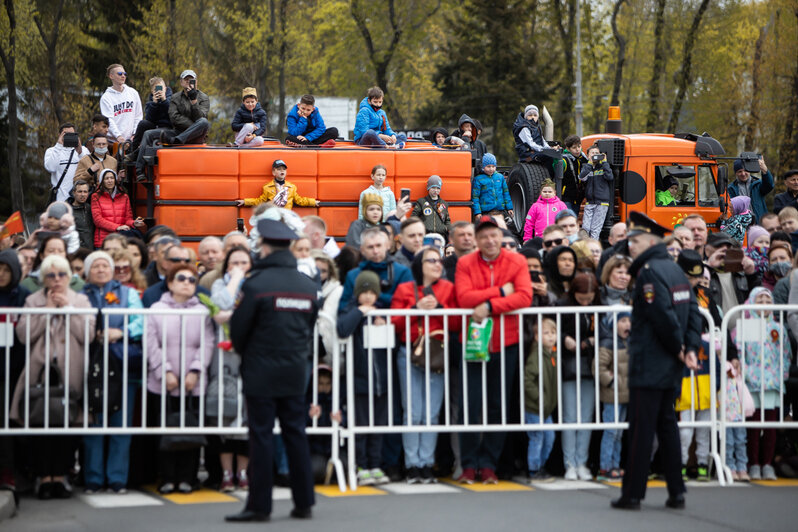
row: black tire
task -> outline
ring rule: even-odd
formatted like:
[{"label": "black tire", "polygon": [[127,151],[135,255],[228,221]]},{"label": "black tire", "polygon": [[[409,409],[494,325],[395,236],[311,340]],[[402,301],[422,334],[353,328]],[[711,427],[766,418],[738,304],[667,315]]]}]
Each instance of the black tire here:
[{"label": "black tire", "polygon": [[526,215],[530,208],[538,199],[543,181],[547,179],[552,179],[550,173],[542,166],[536,163],[518,163],[513,166],[507,179],[508,183],[508,187],[513,205],[516,224],[522,236]]}]

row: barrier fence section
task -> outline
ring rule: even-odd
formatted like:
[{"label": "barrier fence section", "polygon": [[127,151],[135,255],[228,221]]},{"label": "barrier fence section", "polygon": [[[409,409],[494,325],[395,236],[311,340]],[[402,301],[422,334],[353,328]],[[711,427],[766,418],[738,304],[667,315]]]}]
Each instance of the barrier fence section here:
[{"label": "barrier fence section", "polygon": [[[27,308],[0,308],[0,351],[3,357],[2,421],[0,435],[40,435],[189,434],[237,436],[247,436],[246,410],[241,378],[233,368],[238,366],[238,355],[219,348],[218,343],[225,339],[222,328],[207,325],[208,310],[204,309],[172,310],[113,308]],[[327,465],[327,481],[335,469],[341,490],[345,491],[344,470],[340,459],[339,422],[334,418],[322,424],[317,416],[306,429],[309,435],[331,437],[331,456]],[[311,389],[311,404],[318,405],[319,322],[325,321],[335,327],[335,319],[321,312],[313,336],[313,358],[308,361]],[[340,412],[340,350],[338,339],[334,338],[331,360],[332,378],[332,412]],[[199,322],[199,338],[187,338],[191,319]],[[199,368],[196,385],[187,382],[188,368]],[[171,340],[172,336],[175,318],[179,321],[179,341]],[[22,372],[16,382],[11,381],[12,369]],[[179,416],[173,415],[175,398],[179,404]],[[167,373],[172,373],[176,380],[168,383]],[[213,370],[215,380],[209,382],[208,375]],[[117,409],[124,414],[115,417]],[[276,422],[275,433],[281,432]]]},{"label": "barrier fence section", "polygon": [[[751,437],[759,438],[760,430],[798,429],[798,421],[785,419],[785,397],[787,390],[787,382],[793,361],[788,330],[798,339],[798,306],[781,304],[736,305],[722,319],[721,334],[725,340],[731,333],[738,350],[739,373],[751,396],[753,413],[739,421],[729,420],[726,414],[726,405],[730,403],[727,387],[730,377],[725,369],[726,362],[730,360],[728,342],[723,343],[721,363],[724,369],[721,376],[721,402],[719,428],[720,446],[723,463],[727,464],[728,452],[727,441],[733,429],[740,428],[746,429],[746,444]],[[759,457],[747,456],[749,464],[760,464]],[[731,479],[731,469],[726,466],[726,473]],[[733,388],[740,390],[734,382]],[[763,440],[762,446],[769,445]],[[775,447],[775,436],[772,441]]]},{"label": "barrier fence section", "polygon": [[[347,426],[342,431],[348,442],[348,464],[349,486],[355,490],[357,485],[356,440],[370,434],[413,433],[603,430],[621,430],[629,427],[626,421],[601,421],[599,359],[601,341],[609,341],[612,348],[613,374],[618,375],[618,313],[632,312],[630,306],[592,307],[563,307],[529,308],[502,315],[493,326],[501,341],[500,353],[491,353],[489,362],[465,362],[466,347],[463,338],[473,309],[443,309],[427,310],[409,309],[372,311],[366,317],[363,335],[363,353],[355,353],[352,337],[346,343]],[[545,318],[554,319],[557,333],[554,352],[557,377],[557,415],[553,424],[546,423],[543,410],[544,380],[542,372],[538,371],[538,423],[527,423],[524,416],[525,364],[528,356],[538,356],[538,368],[544,367],[542,334],[531,338],[533,328],[540,330]],[[443,317],[444,361],[441,380],[430,368],[430,336],[423,339],[424,363],[415,367],[411,361],[411,332],[422,326],[424,331],[430,331],[431,317]],[[717,412],[712,408],[709,420],[696,420],[696,387],[691,385],[690,419],[679,422],[679,427],[706,428],[711,432],[710,456],[715,464],[720,484],[726,484],[717,443]],[[564,421],[563,382],[575,380],[574,393],[565,398],[575,407],[575,420]],[[365,355],[367,368],[374,368],[365,376],[366,390],[356,384],[356,359]],[[505,345],[508,324],[516,320],[518,331],[518,349]],[[574,353],[573,366],[574,379],[563,379],[563,362],[571,364],[570,358],[564,360],[563,346]],[[701,308],[702,315],[707,321],[708,346],[715,346],[715,325],[710,314]],[[417,395],[412,387],[423,386],[423,410],[420,419],[412,398]],[[614,420],[619,420],[618,378],[612,384]],[[392,407],[399,387],[404,414],[399,420]],[[387,403],[387,417],[376,420],[376,399]],[[362,407],[365,398],[368,411],[367,423],[357,423],[357,409]],[[564,320],[575,336],[573,344],[561,334]],[[396,339],[394,326],[403,320],[405,334]],[[443,387],[439,417],[433,400]],[[711,384],[717,382],[715,364],[709,364]],[[421,383],[412,377],[419,371],[424,372]],[[716,404],[715,385],[711,389],[711,403]],[[379,357],[384,357],[385,377],[380,374],[383,365]],[[583,390],[583,382],[588,382],[591,390]],[[589,406],[583,410],[583,393]],[[583,360],[582,353],[592,361]]]}]

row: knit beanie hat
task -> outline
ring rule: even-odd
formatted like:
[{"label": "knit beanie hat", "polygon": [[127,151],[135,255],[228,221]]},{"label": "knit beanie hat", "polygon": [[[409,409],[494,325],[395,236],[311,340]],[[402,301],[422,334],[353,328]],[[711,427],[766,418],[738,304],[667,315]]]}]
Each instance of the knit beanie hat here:
[{"label": "knit beanie hat", "polygon": [[539,116],[539,110],[537,106],[533,105],[529,104],[531,105],[526,106],[524,112],[524,118],[531,111],[535,111]]},{"label": "knit beanie hat", "polygon": [[577,217],[573,210],[569,209],[565,209],[557,213],[555,217],[555,223],[566,217],[572,217],[577,218]]},{"label": "knit beanie hat", "polygon": [[379,276],[375,272],[368,270],[362,270],[356,278],[354,288],[354,294],[355,300],[362,293],[368,291],[373,291],[378,297],[381,293],[380,282]]},{"label": "knit beanie hat", "polygon": [[115,266],[112,257],[108,253],[104,251],[99,250],[91,253],[84,259],[84,276],[88,278],[91,267],[94,261],[99,259],[102,260],[106,260],[110,266],[110,268],[113,272]]},{"label": "knit beanie hat", "polygon": [[427,190],[428,190],[433,187],[436,187],[440,189],[442,188],[442,179],[437,175],[431,175],[428,180],[427,183]]},{"label": "knit beanie hat", "polygon": [[753,225],[748,229],[747,233],[748,243],[750,247],[756,239],[762,236],[768,236],[769,234],[767,230],[762,227],[757,225]]},{"label": "knit beanie hat", "polygon": [[740,159],[736,159],[733,164],[734,173],[738,172],[738,171],[743,169],[743,161]]},{"label": "knit beanie hat", "polygon": [[243,89],[242,94],[242,100],[247,98],[248,97],[254,97],[257,101],[257,93],[255,88],[251,87],[247,87]]},{"label": "knit beanie hat", "polygon": [[383,201],[382,197],[378,194],[371,193],[367,193],[363,195],[362,206],[362,214],[365,218],[365,216],[367,209],[370,205],[379,205],[382,209],[383,205]]},{"label": "knit beanie hat", "polygon": [[491,153],[485,153],[482,158],[482,165],[483,167],[489,165],[497,165],[497,160],[495,156]]},{"label": "knit beanie hat", "polygon": [[47,210],[47,217],[51,218],[55,218],[60,220],[63,216],[70,213],[71,209],[69,205],[64,202],[58,201],[51,203]]}]

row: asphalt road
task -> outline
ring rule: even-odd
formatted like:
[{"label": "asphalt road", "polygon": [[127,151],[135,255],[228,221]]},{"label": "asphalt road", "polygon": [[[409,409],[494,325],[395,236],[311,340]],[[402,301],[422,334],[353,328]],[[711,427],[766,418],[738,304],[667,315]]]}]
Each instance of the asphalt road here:
[{"label": "asphalt road", "polygon": [[778,485],[740,485],[724,488],[710,485],[690,486],[685,510],[677,511],[664,508],[666,491],[660,487],[650,488],[641,512],[617,511],[609,508],[609,501],[620,493],[618,488],[594,483],[569,483],[561,481],[534,489],[521,484],[503,483],[496,488],[477,492],[446,484],[431,488],[389,485],[368,495],[330,496],[318,493],[313,521],[298,521],[288,517],[292,504],[285,491],[278,492],[270,524],[225,525],[223,515],[241,510],[243,493],[231,496],[205,490],[183,499],[167,499],[151,493],[132,492],[128,495],[79,496],[67,501],[41,501],[25,497],[17,516],[0,523],[0,530],[11,532],[157,531],[196,532],[229,529],[272,529],[292,531],[355,531],[368,530],[412,532],[429,530],[440,531],[548,530],[609,531],[632,530],[661,531],[741,531],[764,530],[771,532],[798,530],[798,482],[783,481]]}]

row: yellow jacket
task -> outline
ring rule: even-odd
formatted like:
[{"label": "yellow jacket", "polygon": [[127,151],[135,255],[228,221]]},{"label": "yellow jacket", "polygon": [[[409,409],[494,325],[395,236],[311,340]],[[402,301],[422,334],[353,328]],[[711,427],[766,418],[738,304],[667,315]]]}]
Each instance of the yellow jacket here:
[{"label": "yellow jacket", "polygon": [[[298,195],[296,185],[286,181],[284,186],[287,188],[287,202],[283,207],[291,210],[294,204],[303,207],[314,207],[316,204],[316,200],[312,198],[308,198]],[[263,192],[258,198],[246,198],[244,201],[246,206],[255,206],[265,202],[272,201],[277,194],[277,186],[273,179],[263,187]]]}]

